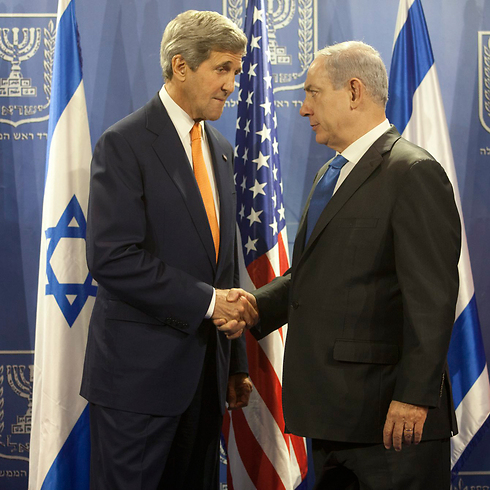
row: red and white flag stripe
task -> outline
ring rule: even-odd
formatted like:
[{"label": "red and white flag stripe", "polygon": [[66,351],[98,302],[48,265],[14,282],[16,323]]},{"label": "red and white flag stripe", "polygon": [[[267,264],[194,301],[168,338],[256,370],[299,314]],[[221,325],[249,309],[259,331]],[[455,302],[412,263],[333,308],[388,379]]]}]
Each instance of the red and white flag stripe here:
[{"label": "red and white flag stripe", "polygon": [[[307,460],[306,447],[304,438],[284,433],[285,427],[282,408],[282,371],[285,337],[287,333],[287,324],[259,342],[248,332],[246,334],[249,371],[254,387],[248,408],[226,414],[223,430],[227,442],[228,460],[228,489],[233,490],[293,490],[301,484],[307,474]],[[286,229],[281,232],[276,246],[245,268],[243,256],[239,257],[241,285],[244,289],[251,291],[268,283],[275,277],[282,274],[289,268]]]}]

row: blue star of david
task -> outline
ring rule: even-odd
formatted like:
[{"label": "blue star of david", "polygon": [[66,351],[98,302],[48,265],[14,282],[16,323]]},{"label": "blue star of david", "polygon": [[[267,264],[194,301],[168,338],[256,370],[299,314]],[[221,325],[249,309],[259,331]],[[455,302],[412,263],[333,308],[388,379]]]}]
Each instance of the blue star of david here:
[{"label": "blue star of david", "polygon": [[[86,220],[75,194],[70,201],[55,227],[48,228],[45,233],[47,239],[51,239],[47,251],[47,263],[46,270],[47,276],[46,295],[53,295],[65,318],[71,328],[84,306],[89,296],[96,296],[97,286],[92,284],[93,279],[89,272],[83,283],[60,283],[50,263],[53,254],[61,238],[81,238],[86,239]],[[74,295],[75,299],[71,304],[66,295]],[[74,219],[79,226],[69,226]]]}]

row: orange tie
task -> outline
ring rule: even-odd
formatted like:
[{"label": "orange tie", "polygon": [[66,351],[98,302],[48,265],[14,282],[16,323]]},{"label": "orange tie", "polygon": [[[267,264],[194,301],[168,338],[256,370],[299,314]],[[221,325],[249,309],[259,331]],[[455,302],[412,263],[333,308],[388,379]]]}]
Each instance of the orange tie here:
[{"label": "orange tie", "polygon": [[214,200],[210,181],[206,167],[202,150],[201,126],[200,123],[195,123],[190,132],[191,138],[192,157],[195,177],[198,184],[207,215],[213,238],[217,261],[219,249],[219,236],[220,236]]}]

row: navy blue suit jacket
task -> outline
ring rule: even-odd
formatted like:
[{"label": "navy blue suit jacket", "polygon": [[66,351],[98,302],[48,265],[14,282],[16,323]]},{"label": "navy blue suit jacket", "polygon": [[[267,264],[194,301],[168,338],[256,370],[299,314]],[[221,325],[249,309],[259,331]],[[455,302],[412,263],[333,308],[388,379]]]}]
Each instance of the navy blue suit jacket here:
[{"label": "navy blue suit jacket", "polygon": [[218,131],[206,124],[220,201],[220,251],[217,265],[211,231],[199,190],[180,139],[158,95],[143,107],[108,129],[96,144],[92,165],[87,237],[87,258],[90,271],[100,285],[90,323],[81,393],[90,402],[116,409],[156,415],[177,416],[187,408],[195,392],[202,368],[209,335],[216,335],[217,382],[221,406],[224,411],[228,373],[247,372],[245,347],[242,341],[230,341],[204,318],[212,297],[212,287],[228,288],[238,284],[236,257],[235,196],[232,147]]}]

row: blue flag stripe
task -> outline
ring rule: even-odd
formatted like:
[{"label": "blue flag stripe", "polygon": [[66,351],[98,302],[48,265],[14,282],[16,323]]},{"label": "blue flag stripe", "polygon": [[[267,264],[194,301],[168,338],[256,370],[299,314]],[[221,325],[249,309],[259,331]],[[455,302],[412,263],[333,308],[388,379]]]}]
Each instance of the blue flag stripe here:
[{"label": "blue flag stripe", "polygon": [[89,474],[90,448],[89,421],[89,407],[87,405],[81,415],[52,465],[42,485],[41,490],[85,490],[89,488]]},{"label": "blue flag stripe", "polygon": [[71,1],[64,12],[58,24],[56,39],[56,44],[54,65],[53,72],[53,84],[51,94],[49,123],[48,128],[48,140],[46,166],[46,174],[49,160],[49,153],[53,134],[56,126],[62,114],[82,80],[82,76],[81,59],[79,49],[77,25],[75,15],[74,1]]},{"label": "blue flag stripe", "polygon": [[463,311],[459,316],[454,325],[450,347],[448,354],[448,359],[455,406],[457,408],[470,389],[481,374],[485,366],[486,362],[482,336],[480,330],[476,301],[474,294],[471,300]]},{"label": "blue flag stripe", "polygon": [[408,12],[407,20],[399,34],[394,47],[389,84],[389,98],[387,108],[387,115],[389,120],[398,130],[402,135],[411,117],[413,109],[413,97],[415,92],[434,62],[432,50],[426,27],[425,19],[420,0],[415,0]]}]

